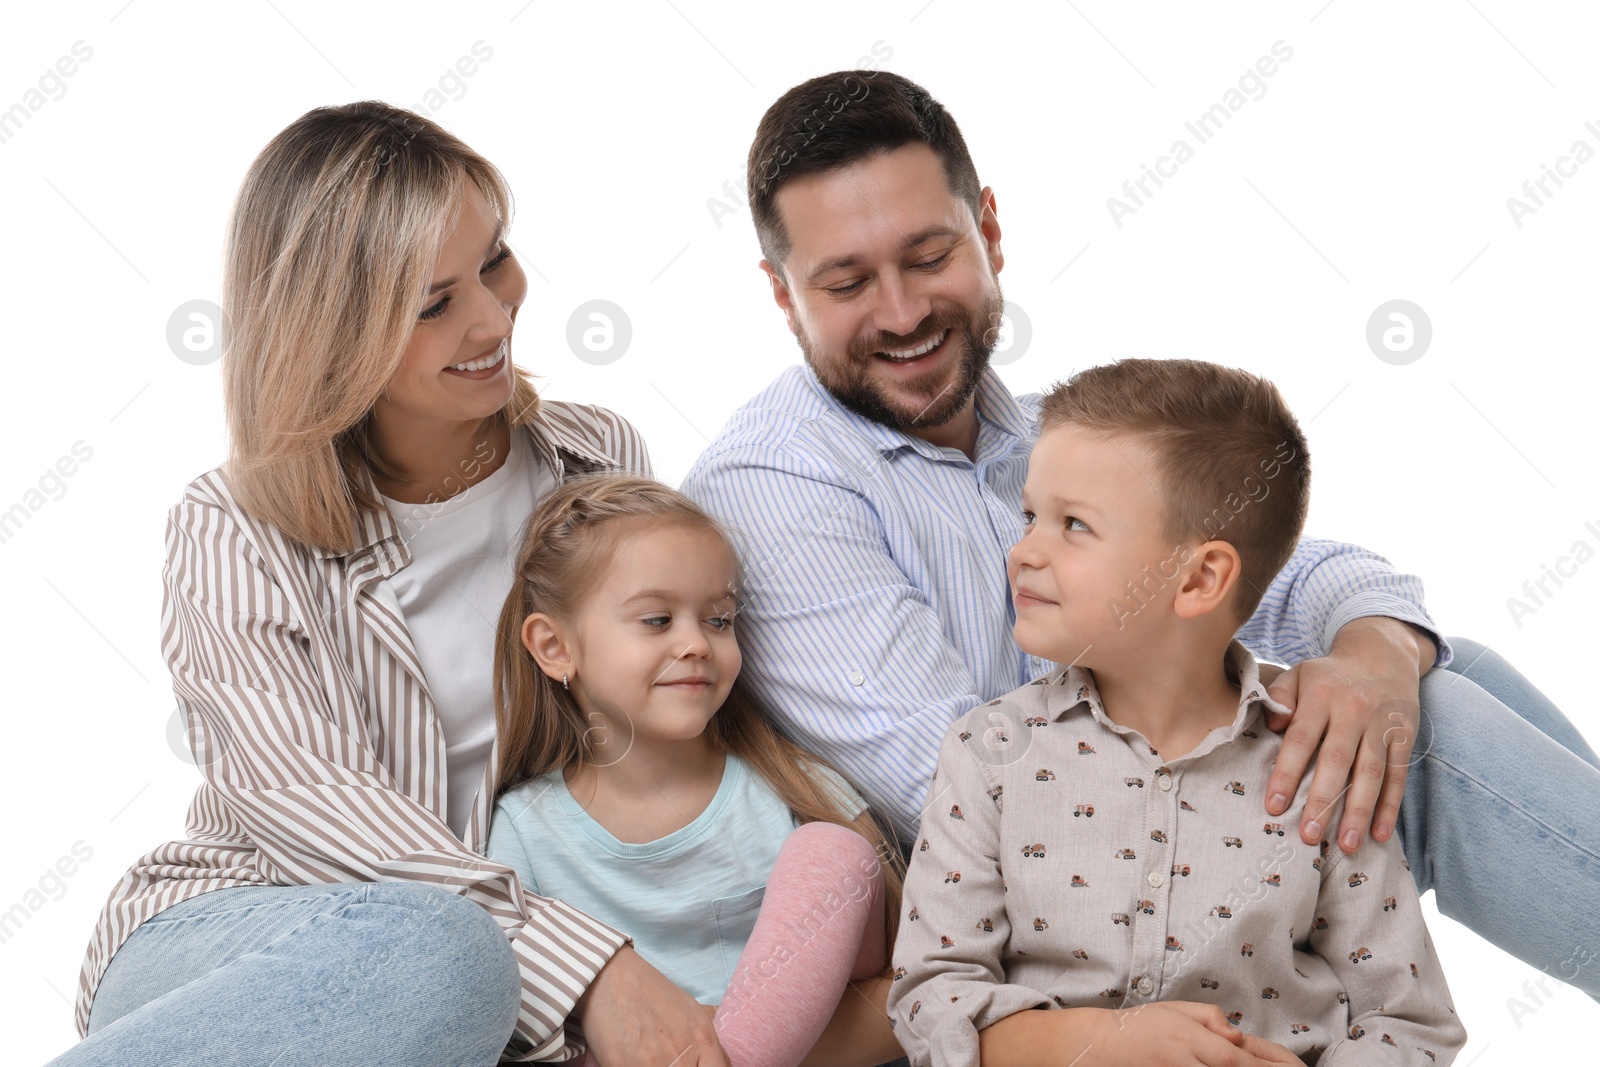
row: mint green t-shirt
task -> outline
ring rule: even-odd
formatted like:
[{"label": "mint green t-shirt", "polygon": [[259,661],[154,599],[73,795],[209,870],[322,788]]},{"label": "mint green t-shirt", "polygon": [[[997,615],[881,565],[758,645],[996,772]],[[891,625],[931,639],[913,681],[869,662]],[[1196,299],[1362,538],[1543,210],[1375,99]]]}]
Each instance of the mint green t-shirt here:
[{"label": "mint green t-shirt", "polygon": [[[794,816],[767,784],[741,759],[728,755],[719,787],[706,809],[687,826],[653,842],[621,843],[585,812],[569,792],[559,770],[521,784],[504,793],[496,803],[486,849],[487,857],[515,869],[525,889],[563,902],[630,935],[639,954],[700,1003],[719,1004],[753,927],[779,847],[797,824]],[[834,773],[821,770],[822,781],[837,798],[841,812],[853,819],[868,807],[856,791]]]}]

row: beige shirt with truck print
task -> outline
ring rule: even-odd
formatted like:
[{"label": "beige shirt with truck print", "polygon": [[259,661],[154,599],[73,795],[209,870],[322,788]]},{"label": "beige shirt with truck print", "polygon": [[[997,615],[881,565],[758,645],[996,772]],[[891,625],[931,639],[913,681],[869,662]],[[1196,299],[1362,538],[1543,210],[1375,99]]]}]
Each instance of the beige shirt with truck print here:
[{"label": "beige shirt with truck print", "polygon": [[[1365,841],[1352,857],[1330,844],[1304,845],[1297,832],[1312,777],[1308,769],[1289,811],[1275,818],[1265,814],[1264,791],[1283,739],[1264,726],[1264,710],[1287,710],[1265,695],[1255,659],[1235,640],[1227,651],[1242,696],[1233,724],[1211,731],[1190,754],[1165,762],[1140,734],[1106,718],[1090,671],[1068,666],[970,712],[953,724],[943,743],[908,872],[888,1006],[895,1033],[917,1066],[978,1064],[978,1031],[1021,1009],[1065,1007],[1125,1008],[1163,999],[1218,1004],[1236,1026],[1285,1045],[1312,1063],[1448,1064],[1465,1042],[1398,840]],[[1321,821],[1336,829],[1338,809]]]}]

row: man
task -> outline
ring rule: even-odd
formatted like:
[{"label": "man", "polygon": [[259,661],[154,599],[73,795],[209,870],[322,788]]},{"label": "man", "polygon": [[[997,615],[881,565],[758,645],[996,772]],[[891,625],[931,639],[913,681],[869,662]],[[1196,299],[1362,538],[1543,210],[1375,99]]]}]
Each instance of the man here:
[{"label": "man", "polygon": [[[1016,647],[1004,555],[1022,532],[1020,495],[1039,396],[1012,397],[987,363],[1003,305],[997,274],[1004,265],[995,193],[981,185],[955,121],[925,90],[892,72],[838,72],[795,86],[767,110],[749,153],[749,200],[773,294],[806,358],[739,410],[687,475],[683,489],[746,538],[742,642],[747,673],[796,739],[836,762],[873,801],[907,844],[914,838],[944,728],[957,717],[1051,669]],[[1592,993],[1600,992],[1600,964],[1582,946],[1600,944],[1600,923],[1564,904],[1600,883],[1600,833],[1586,815],[1600,808],[1600,761],[1560,713],[1498,657],[1474,645],[1465,667],[1487,687],[1447,670],[1454,655],[1423,608],[1421,582],[1358,547],[1305,538],[1238,637],[1261,656],[1294,664],[1269,689],[1292,712],[1281,755],[1263,799],[1263,821],[1283,811],[1312,755],[1319,753],[1300,835],[1354,852],[1368,830],[1381,841],[1399,829],[1419,888],[1435,888],[1440,909],[1525,960]],[[1163,580],[1153,559],[1111,611],[1137,612],[1143,584]],[[1343,794],[1346,812],[1337,828],[1317,820]],[[1223,527],[1236,500],[1214,513]]]}]

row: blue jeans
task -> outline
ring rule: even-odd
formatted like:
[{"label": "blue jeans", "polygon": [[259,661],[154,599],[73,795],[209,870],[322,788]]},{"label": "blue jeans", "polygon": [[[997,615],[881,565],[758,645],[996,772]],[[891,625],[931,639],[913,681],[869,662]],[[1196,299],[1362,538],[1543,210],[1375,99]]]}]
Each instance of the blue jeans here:
[{"label": "blue jeans", "polygon": [[1422,722],[1397,826],[1418,890],[1434,889],[1439,910],[1520,959],[1600,1000],[1600,920],[1592,903],[1600,883],[1600,758],[1555,706],[1499,655],[1472,640],[1450,637],[1456,655],[1451,667],[1432,671],[1421,680]]},{"label": "blue jeans", "polygon": [[215,890],[175,904],[139,926],[116,952],[95,995],[87,1038],[50,1063],[49,1067],[155,1064],[171,1067],[234,1065],[286,1067],[370,1064],[479,1067],[495,1064],[512,1033],[520,1003],[520,974],[505,933],[479,905],[434,886],[393,882],[239,887]]}]

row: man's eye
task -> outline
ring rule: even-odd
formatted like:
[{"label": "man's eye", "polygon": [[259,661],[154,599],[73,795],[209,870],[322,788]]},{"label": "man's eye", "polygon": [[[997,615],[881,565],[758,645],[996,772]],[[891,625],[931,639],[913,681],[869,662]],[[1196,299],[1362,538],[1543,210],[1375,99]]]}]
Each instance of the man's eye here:
[{"label": "man's eye", "polygon": [[932,259],[914,264],[914,268],[932,271],[941,267],[947,262],[952,253],[948,251]]},{"label": "man's eye", "polygon": [[847,285],[839,287],[829,287],[825,290],[831,294],[841,296],[850,295],[857,291],[864,285],[864,281],[858,280]]}]

